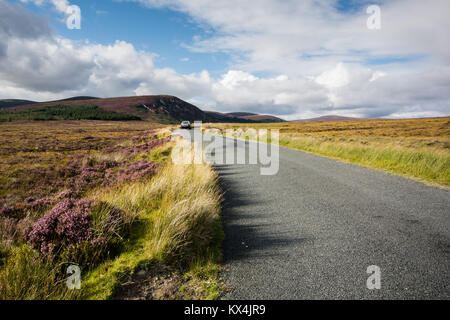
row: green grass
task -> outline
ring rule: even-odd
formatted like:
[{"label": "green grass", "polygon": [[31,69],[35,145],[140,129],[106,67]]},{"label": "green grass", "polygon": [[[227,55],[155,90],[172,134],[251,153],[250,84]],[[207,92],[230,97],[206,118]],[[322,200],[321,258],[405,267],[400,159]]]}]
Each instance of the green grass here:
[{"label": "green grass", "polygon": [[155,262],[172,267],[180,273],[184,281],[176,298],[191,299],[214,299],[220,295],[220,285],[217,278],[220,267],[221,252],[220,247],[223,236],[220,218],[220,195],[216,181],[217,177],[213,170],[207,165],[178,166],[169,164],[149,182],[132,183],[113,190],[96,192],[93,196],[100,200],[105,201],[125,211],[134,213],[137,217],[131,228],[130,237],[124,244],[122,252],[116,257],[105,262],[87,274],[83,280],[83,299],[107,299],[112,297],[117,291],[124,279],[139,269],[146,269]]},{"label": "green grass", "polygon": [[54,106],[49,106],[22,111],[6,110],[0,110],[0,122],[20,120],[33,120],[37,121],[52,120],[99,120],[118,121],[141,120],[139,117],[132,115],[105,110],[93,105],[82,105],[74,106],[56,105]]},{"label": "green grass", "polygon": [[140,160],[144,160],[151,161],[158,164],[161,163],[167,162],[169,160],[173,146],[172,144],[168,143],[151,151],[150,153],[145,153],[141,154],[134,159],[134,161]]},{"label": "green grass", "polygon": [[281,136],[279,144],[282,146],[310,152],[325,156],[347,161],[369,167],[381,169],[406,176],[415,178],[447,186],[450,186],[450,158],[447,152],[440,151],[433,151],[422,148],[412,149],[407,149],[391,145],[375,145],[367,146],[348,143],[344,143],[324,142],[314,138],[306,137],[285,137]]},{"label": "green grass", "polygon": [[[218,280],[218,274],[220,267],[221,251],[220,247],[223,235],[219,213],[221,197],[216,182],[217,177],[213,170],[207,165],[178,166],[169,164],[150,181],[130,183],[110,190],[97,190],[91,196],[111,204],[136,216],[130,231],[130,237],[124,241],[121,253],[87,273],[83,279],[83,299],[109,299],[117,293],[125,279],[137,270],[145,269],[149,270],[154,263],[168,266],[177,272],[183,281],[175,298],[190,299],[217,299],[221,293],[221,286]],[[173,145],[169,144],[155,150],[146,156],[157,162],[169,156]]]},{"label": "green grass", "polygon": [[77,299],[79,292],[66,289],[66,281],[61,271],[65,265],[56,265],[51,261],[44,258],[35,250],[28,245],[22,245],[21,247],[15,248],[11,254],[5,267],[0,274],[0,300],[56,300]]},{"label": "green grass", "polygon": [[159,113],[155,115],[158,123],[165,124],[177,124],[179,121],[168,115]]}]

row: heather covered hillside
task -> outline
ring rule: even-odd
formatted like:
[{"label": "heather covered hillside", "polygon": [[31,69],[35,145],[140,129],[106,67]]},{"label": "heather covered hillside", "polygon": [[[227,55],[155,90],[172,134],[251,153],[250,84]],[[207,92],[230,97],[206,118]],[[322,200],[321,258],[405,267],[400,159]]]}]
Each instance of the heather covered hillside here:
[{"label": "heather covered hillside", "polygon": [[270,123],[285,122],[285,120],[274,116],[268,115],[263,115],[245,112],[240,112],[224,113],[212,111],[206,111],[204,112],[215,120],[211,122],[237,123]]},{"label": "heather covered hillside", "polygon": [[42,121],[47,120],[98,120],[119,121],[142,120],[138,116],[106,110],[94,105],[76,105],[72,106],[60,105],[54,105],[50,106],[41,107],[25,110],[12,110],[9,108],[0,110],[0,122],[20,120],[38,120]]},{"label": "heather covered hillside", "polygon": [[141,96],[129,97],[84,99],[82,96],[75,99],[67,99],[59,101],[38,103],[30,105],[15,106],[14,108],[8,108],[8,111],[24,111],[39,108],[59,105],[70,106],[93,105],[107,111],[130,115],[153,122],[173,124],[183,120],[197,121],[197,120],[206,122],[214,120],[197,107],[174,96],[162,95],[157,95],[153,96]]},{"label": "heather covered hillside", "polygon": [[37,102],[27,100],[11,99],[1,99],[0,102],[0,109],[13,107],[18,106],[26,105],[35,103]]},{"label": "heather covered hillside", "polygon": [[[176,97],[167,95],[155,95],[153,96],[119,97],[115,98],[98,98],[82,96],[55,101],[43,102],[38,103],[30,101],[20,100],[0,100],[0,108],[4,105],[4,109],[0,113],[0,121],[19,120],[46,120],[53,120],[41,116],[36,116],[36,112],[42,113],[42,110],[48,110],[57,106],[66,108],[66,113],[70,112],[68,107],[79,108],[90,106],[97,107],[105,112],[103,116],[95,118],[91,116],[78,119],[112,120],[134,120],[138,119],[165,124],[175,124],[183,120],[209,122],[251,123],[284,122],[284,120],[274,116],[257,114],[244,112],[224,113],[209,111],[203,111],[199,108]],[[76,120],[76,118],[70,117],[60,117],[61,120]],[[121,119],[119,115],[112,116],[112,112],[126,115]],[[106,112],[110,112],[109,116],[106,116]]]}]

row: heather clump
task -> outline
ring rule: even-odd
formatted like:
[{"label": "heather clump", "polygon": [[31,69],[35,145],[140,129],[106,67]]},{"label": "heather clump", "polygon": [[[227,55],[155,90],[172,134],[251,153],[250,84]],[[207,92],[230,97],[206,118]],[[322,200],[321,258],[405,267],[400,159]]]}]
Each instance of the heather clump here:
[{"label": "heather clump", "polygon": [[68,199],[57,204],[54,208],[35,223],[32,230],[29,235],[29,241],[33,246],[41,251],[44,255],[48,255],[54,253],[63,247],[73,244],[78,244],[90,238],[91,234],[91,223],[89,217],[91,202],[90,200],[80,200]]},{"label": "heather clump", "polygon": [[71,189],[79,196],[89,189],[97,186],[104,185],[108,185],[113,183],[114,178],[111,170],[119,165],[117,162],[113,162],[105,161],[105,162],[91,166],[85,166],[80,163],[76,170],[76,175],[69,179],[66,185],[67,189]]},{"label": "heather clump", "polygon": [[65,186],[67,189],[71,190],[72,197],[79,198],[88,190],[97,187],[110,187],[116,184],[116,183],[148,177],[156,173],[158,169],[158,167],[154,162],[141,160],[141,161],[119,163],[115,162],[106,162],[92,166],[80,166],[78,169],[78,174],[69,179]]},{"label": "heather clump", "polygon": [[131,140],[135,143],[142,143],[150,139],[152,140],[157,139],[157,135],[158,131],[156,130],[148,130],[150,131],[143,132],[139,134],[134,138]]},{"label": "heather clump", "polygon": [[170,141],[170,137],[165,137],[165,138],[150,140],[152,141],[142,144],[138,145],[134,145],[122,148],[120,151],[128,155],[133,155],[145,152],[150,152],[157,147]]},{"label": "heather clump", "polygon": [[93,254],[98,257],[105,253],[109,244],[116,238],[120,237],[122,227],[124,219],[122,211],[108,204],[87,199],[75,200],[77,199],[67,199],[60,202],[48,213],[38,220],[37,220],[28,236],[31,245],[45,256],[54,258],[63,257],[66,259],[75,259],[79,263],[86,258],[90,258],[92,264]]},{"label": "heather clump", "polygon": [[74,198],[74,194],[73,190],[67,189],[58,193],[55,197],[55,199],[59,201],[63,199],[65,199]]},{"label": "heather clump", "polygon": [[154,163],[150,161],[142,160],[130,163],[119,169],[118,174],[118,178],[117,178],[119,182],[126,181],[133,181],[147,177],[152,175],[157,172],[158,166]]}]

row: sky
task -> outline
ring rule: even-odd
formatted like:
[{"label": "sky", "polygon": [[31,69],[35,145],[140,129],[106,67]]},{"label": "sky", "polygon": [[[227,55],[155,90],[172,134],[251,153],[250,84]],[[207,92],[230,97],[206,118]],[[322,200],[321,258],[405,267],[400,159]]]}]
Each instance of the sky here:
[{"label": "sky", "polygon": [[[344,116],[394,118],[450,116],[450,0],[388,0],[370,1],[360,0],[143,0],[0,0],[0,99],[23,99],[45,101],[81,95],[105,97],[163,94],[170,94],[192,103],[203,109],[224,112],[243,111],[275,115],[288,120],[301,119],[332,114]],[[80,29],[70,29],[67,25],[73,4],[79,7],[81,19]],[[367,9],[375,5],[379,13]]]}]

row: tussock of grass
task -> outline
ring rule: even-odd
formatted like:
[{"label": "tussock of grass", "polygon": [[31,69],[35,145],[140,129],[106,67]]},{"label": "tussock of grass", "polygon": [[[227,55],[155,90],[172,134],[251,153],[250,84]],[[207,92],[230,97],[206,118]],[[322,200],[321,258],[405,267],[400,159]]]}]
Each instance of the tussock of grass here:
[{"label": "tussock of grass", "polygon": [[87,276],[84,281],[86,299],[105,299],[111,297],[120,284],[122,278],[138,268],[143,268],[155,260],[165,264],[175,266],[184,272],[190,298],[216,298],[218,294],[217,274],[220,260],[220,244],[223,237],[219,215],[221,198],[217,184],[215,172],[207,165],[177,165],[170,163],[149,182],[135,182],[107,191],[99,191],[93,196],[99,200],[107,202],[136,216],[136,220],[132,227],[129,240],[125,243],[123,253],[114,259],[107,261]]},{"label": "tussock of grass", "polygon": [[66,279],[61,277],[61,273],[62,265],[55,265],[50,261],[42,257],[38,252],[27,245],[22,246],[14,249],[4,269],[0,274],[0,300],[55,300],[76,299],[79,292],[75,291],[67,290],[66,283]]},{"label": "tussock of grass", "polygon": [[143,153],[137,156],[134,160],[134,161],[143,160],[151,161],[155,163],[163,163],[169,160],[173,147],[173,143],[168,143],[156,148],[149,153]]}]

